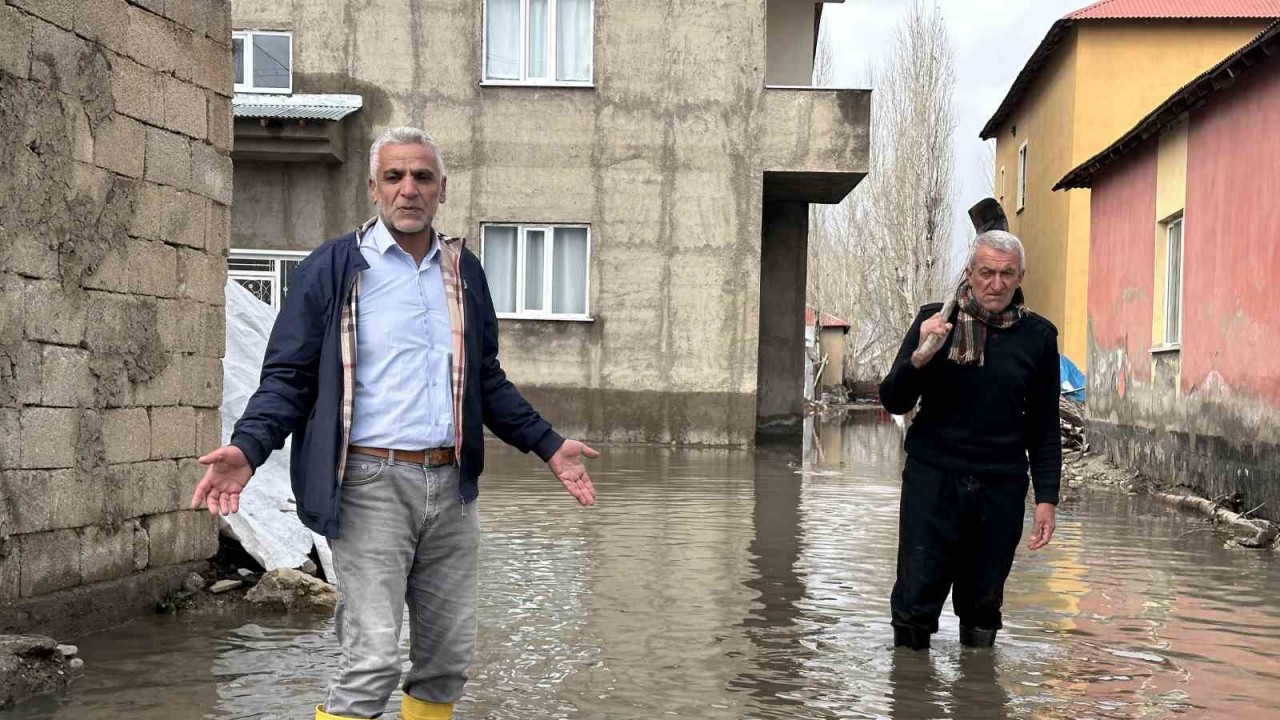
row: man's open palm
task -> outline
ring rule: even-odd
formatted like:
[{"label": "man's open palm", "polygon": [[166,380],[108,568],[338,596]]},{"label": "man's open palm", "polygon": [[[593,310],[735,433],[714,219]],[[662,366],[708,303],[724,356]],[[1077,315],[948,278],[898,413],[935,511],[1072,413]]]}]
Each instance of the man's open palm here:
[{"label": "man's open palm", "polygon": [[207,467],[205,474],[196,487],[191,504],[193,509],[204,505],[212,514],[224,516],[238,511],[240,493],[252,477],[253,471],[242,450],[233,445],[227,445],[199,458],[199,463]]},{"label": "man's open palm", "polygon": [[567,439],[547,463],[557,478],[582,506],[589,506],[595,503],[595,490],[585,466],[584,458],[598,458],[600,453],[577,440]]}]

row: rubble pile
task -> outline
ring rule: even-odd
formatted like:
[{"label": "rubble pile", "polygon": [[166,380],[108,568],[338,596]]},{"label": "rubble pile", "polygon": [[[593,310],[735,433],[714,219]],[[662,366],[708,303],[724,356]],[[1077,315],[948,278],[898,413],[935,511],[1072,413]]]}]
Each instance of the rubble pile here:
[{"label": "rubble pile", "polygon": [[64,690],[83,666],[83,661],[77,657],[79,651],[75,646],[58,644],[54,639],[42,636],[0,635],[0,710],[40,694]]},{"label": "rubble pile", "polygon": [[1060,429],[1061,433],[1063,450],[1068,451],[1074,450],[1082,452],[1088,452],[1089,448],[1084,432],[1085,423],[1083,406],[1076,402],[1065,397],[1060,397],[1059,402]]}]

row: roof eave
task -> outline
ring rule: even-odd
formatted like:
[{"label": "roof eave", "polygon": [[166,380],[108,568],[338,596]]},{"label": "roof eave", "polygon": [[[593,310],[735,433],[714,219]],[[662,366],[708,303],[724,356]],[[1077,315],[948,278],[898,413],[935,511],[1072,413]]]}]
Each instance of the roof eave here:
[{"label": "roof eave", "polygon": [[1280,54],[1280,20],[1276,20],[1251,41],[1177,90],[1133,127],[1109,146],[1071,170],[1053,187],[1053,191],[1090,188],[1098,174],[1196,107],[1217,91],[1234,84],[1238,75],[1267,58]]},{"label": "roof eave", "polygon": [[1015,79],[1007,94],[980,133],[980,139],[987,140],[994,138],[1002,125],[1021,100],[1026,90],[1061,42],[1068,29],[1074,24],[1073,20],[1062,19],[1055,21]]}]

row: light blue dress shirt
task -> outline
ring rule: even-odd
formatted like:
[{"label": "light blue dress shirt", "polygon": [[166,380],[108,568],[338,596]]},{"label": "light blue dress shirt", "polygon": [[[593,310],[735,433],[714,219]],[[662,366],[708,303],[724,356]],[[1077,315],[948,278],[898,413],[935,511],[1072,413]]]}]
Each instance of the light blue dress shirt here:
[{"label": "light blue dress shirt", "polygon": [[371,267],[361,272],[360,285],[354,403],[350,442],[355,445],[401,450],[417,450],[454,445],[452,402],[450,382],[451,327],[440,265],[441,253],[437,239],[418,267],[411,256],[397,244],[380,218],[362,240],[359,251]]}]

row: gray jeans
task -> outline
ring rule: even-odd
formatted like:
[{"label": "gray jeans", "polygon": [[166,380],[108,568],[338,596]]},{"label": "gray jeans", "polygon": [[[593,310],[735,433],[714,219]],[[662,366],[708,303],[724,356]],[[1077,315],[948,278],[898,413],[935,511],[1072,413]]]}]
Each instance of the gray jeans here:
[{"label": "gray jeans", "polygon": [[410,668],[403,685],[404,692],[417,699],[434,703],[453,703],[461,696],[476,644],[477,564],[479,532],[478,503],[462,504],[457,466],[428,467],[352,454],[343,472],[340,512],[341,538],[330,541],[339,582],[339,599],[335,619],[342,655],[339,672],[329,689],[324,711],[344,717],[372,718],[382,714],[401,674],[400,640],[404,605],[410,607]]}]

